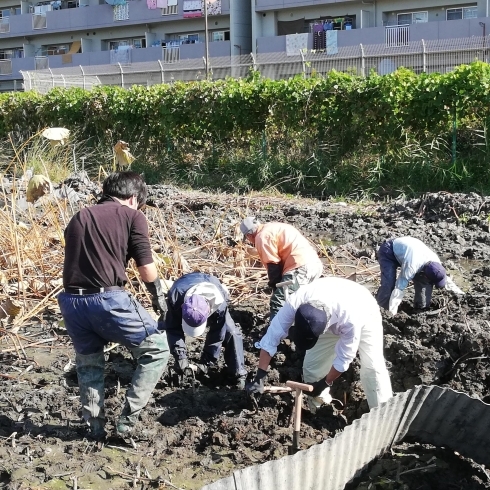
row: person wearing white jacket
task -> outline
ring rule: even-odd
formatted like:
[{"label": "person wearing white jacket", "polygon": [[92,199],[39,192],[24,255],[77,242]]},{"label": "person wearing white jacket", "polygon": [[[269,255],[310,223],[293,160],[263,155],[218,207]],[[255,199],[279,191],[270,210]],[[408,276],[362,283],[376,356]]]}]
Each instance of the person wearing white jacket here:
[{"label": "person wearing white jacket", "polygon": [[[413,281],[415,291],[414,308],[421,309],[428,308],[431,302],[433,287],[440,288],[445,287],[448,279],[445,269],[436,253],[434,252],[421,241],[412,237],[406,236],[383,242],[377,252],[377,259],[380,265],[381,277],[381,284],[376,296],[378,304],[384,309],[388,309],[392,314],[396,314],[409,282]],[[397,279],[396,275],[398,266],[401,270]]]},{"label": "person wearing white jacket", "polygon": [[346,371],[358,352],[360,356],[361,368],[360,376],[369,407],[373,408],[392,397],[392,388],[383,353],[383,332],[381,315],[377,303],[367,288],[347,279],[335,277],[319,278],[308,285],[301,286],[298,291],[290,295],[271,323],[265,335],[256,345],[260,350],[258,372],[253,382],[247,383],[246,388],[249,393],[263,392],[265,376],[271,359],[275,354],[280,341],[287,337],[291,324],[295,324],[294,341],[298,349],[306,350],[303,366],[303,374],[304,382],[315,386],[308,403],[313,412],[320,403],[331,401],[329,389],[337,378]]}]

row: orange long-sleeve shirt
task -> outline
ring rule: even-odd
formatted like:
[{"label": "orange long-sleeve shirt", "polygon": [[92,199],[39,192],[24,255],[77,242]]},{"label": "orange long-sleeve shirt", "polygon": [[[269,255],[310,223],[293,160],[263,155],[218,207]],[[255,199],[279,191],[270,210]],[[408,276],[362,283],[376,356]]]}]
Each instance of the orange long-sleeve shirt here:
[{"label": "orange long-sleeve shirt", "polygon": [[320,261],[315,250],[305,237],[293,226],[285,223],[273,222],[259,225],[255,240],[255,246],[262,263],[266,266],[270,263],[278,264],[283,262],[283,274],[311,262],[316,260]]}]

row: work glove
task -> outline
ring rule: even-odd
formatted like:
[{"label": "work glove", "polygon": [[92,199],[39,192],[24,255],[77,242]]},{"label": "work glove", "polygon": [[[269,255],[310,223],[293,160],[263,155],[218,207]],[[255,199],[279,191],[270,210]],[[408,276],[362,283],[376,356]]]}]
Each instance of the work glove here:
[{"label": "work glove", "polygon": [[277,264],[269,263],[267,265],[267,272],[269,281],[268,282],[268,286],[274,289],[276,288],[276,284],[280,282],[281,282],[282,276],[283,267],[282,263]]},{"label": "work glove", "polygon": [[161,280],[157,277],[154,282],[144,282],[145,286],[152,296],[152,306],[155,312],[155,313],[163,315],[167,312],[167,303]]},{"label": "work glove", "polygon": [[185,371],[188,367],[189,369],[189,363],[187,358],[178,359],[174,367],[178,374],[184,374]]},{"label": "work glove", "polygon": [[389,304],[389,310],[392,315],[396,315],[398,310],[398,308],[401,303],[405,293],[405,292],[406,291],[395,288],[392,293],[390,297]]},{"label": "work glove", "polygon": [[446,289],[459,295],[463,295],[465,294],[454,282],[449,276],[447,276],[446,281],[445,289]]},{"label": "work glove", "polygon": [[257,393],[262,394],[264,391],[264,381],[267,375],[267,371],[259,368],[253,381],[245,384],[245,389],[249,395]]},{"label": "work glove", "polygon": [[313,391],[309,392],[304,391],[308,396],[315,397],[317,397],[321,395],[325,390],[329,390],[330,386],[327,383],[326,378],[323,378],[318,381],[311,383],[311,386],[313,386]]}]

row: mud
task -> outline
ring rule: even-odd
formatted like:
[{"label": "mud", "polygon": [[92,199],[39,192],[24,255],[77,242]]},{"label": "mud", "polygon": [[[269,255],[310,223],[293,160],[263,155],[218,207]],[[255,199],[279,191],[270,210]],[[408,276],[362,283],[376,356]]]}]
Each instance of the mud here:
[{"label": "mud", "polygon": [[[81,421],[73,350],[58,317],[40,316],[40,323],[23,329],[21,334],[38,335],[38,339],[57,338],[46,347],[4,352],[13,345],[0,346],[2,389],[0,393],[0,489],[82,489],[169,488],[195,489],[228,475],[236,469],[285,456],[292,441],[291,413],[293,403],[291,394],[262,395],[257,413],[243,392],[234,389],[224,369],[197,378],[195,386],[187,379],[179,387],[169,371],[159,383],[131,442],[111,436],[104,448],[85,438],[85,429]],[[490,403],[489,341],[490,337],[489,228],[490,199],[475,195],[435,194],[419,199],[382,203],[339,203],[257,196],[251,198],[183,192],[168,186],[153,186],[148,203],[163,210],[167,226],[176,229],[181,248],[192,248],[212,240],[219,222],[222,242],[238,248],[237,222],[246,214],[254,214],[264,221],[277,220],[293,224],[321,248],[326,271],[348,275],[357,270],[357,280],[374,291],[378,287],[374,250],[384,239],[405,235],[416,236],[435,249],[466,296],[458,297],[446,291],[436,291],[431,309],[424,312],[412,311],[410,291],[395,318],[383,313],[386,356],[394,391],[399,393],[419,384],[436,384],[461,391]],[[359,365],[356,360],[331,390],[336,401],[313,415],[304,407],[300,442],[303,449],[331,437],[368,410],[359,379]],[[257,362],[257,352],[253,345],[267,327],[267,294],[261,293],[251,299],[234,301],[230,311],[244,332],[247,368],[253,373]],[[106,354],[106,410],[109,432],[122,406],[124,394],[132,375],[133,363],[124,349],[117,347]],[[303,352],[296,351],[294,345],[286,338],[272,362],[268,383],[279,384],[289,379],[300,380]],[[424,472],[405,473],[397,480],[398,462],[382,457],[383,472],[376,476],[390,479],[389,487],[370,477],[370,485],[357,488],[434,488],[428,480],[417,480]],[[457,467],[458,473],[445,488],[488,488],[485,470],[471,462]],[[455,471],[452,451],[404,446],[398,452],[431,454]],[[199,360],[199,340],[189,345],[191,358]],[[213,260],[213,252],[205,248],[198,253]]]}]

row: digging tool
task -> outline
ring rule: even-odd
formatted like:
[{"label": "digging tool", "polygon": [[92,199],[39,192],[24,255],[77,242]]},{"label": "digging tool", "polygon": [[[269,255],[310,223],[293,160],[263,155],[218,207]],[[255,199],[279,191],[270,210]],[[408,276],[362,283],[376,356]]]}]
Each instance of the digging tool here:
[{"label": "digging tool", "polygon": [[[286,386],[265,386],[264,389],[264,393],[269,393],[273,394],[286,393],[293,391],[294,390],[290,387]],[[259,400],[261,395],[255,394],[253,393],[249,395],[249,396],[252,402],[255,412],[257,412],[259,408],[258,403]]]},{"label": "digging tool", "polygon": [[296,392],[294,410],[293,417],[294,421],[293,444],[289,448],[289,453],[294,454],[300,450],[299,443],[300,432],[301,422],[301,415],[303,395],[303,391],[309,392],[313,391],[313,386],[308,384],[301,383],[292,381],[287,381],[285,386],[289,387]]}]

